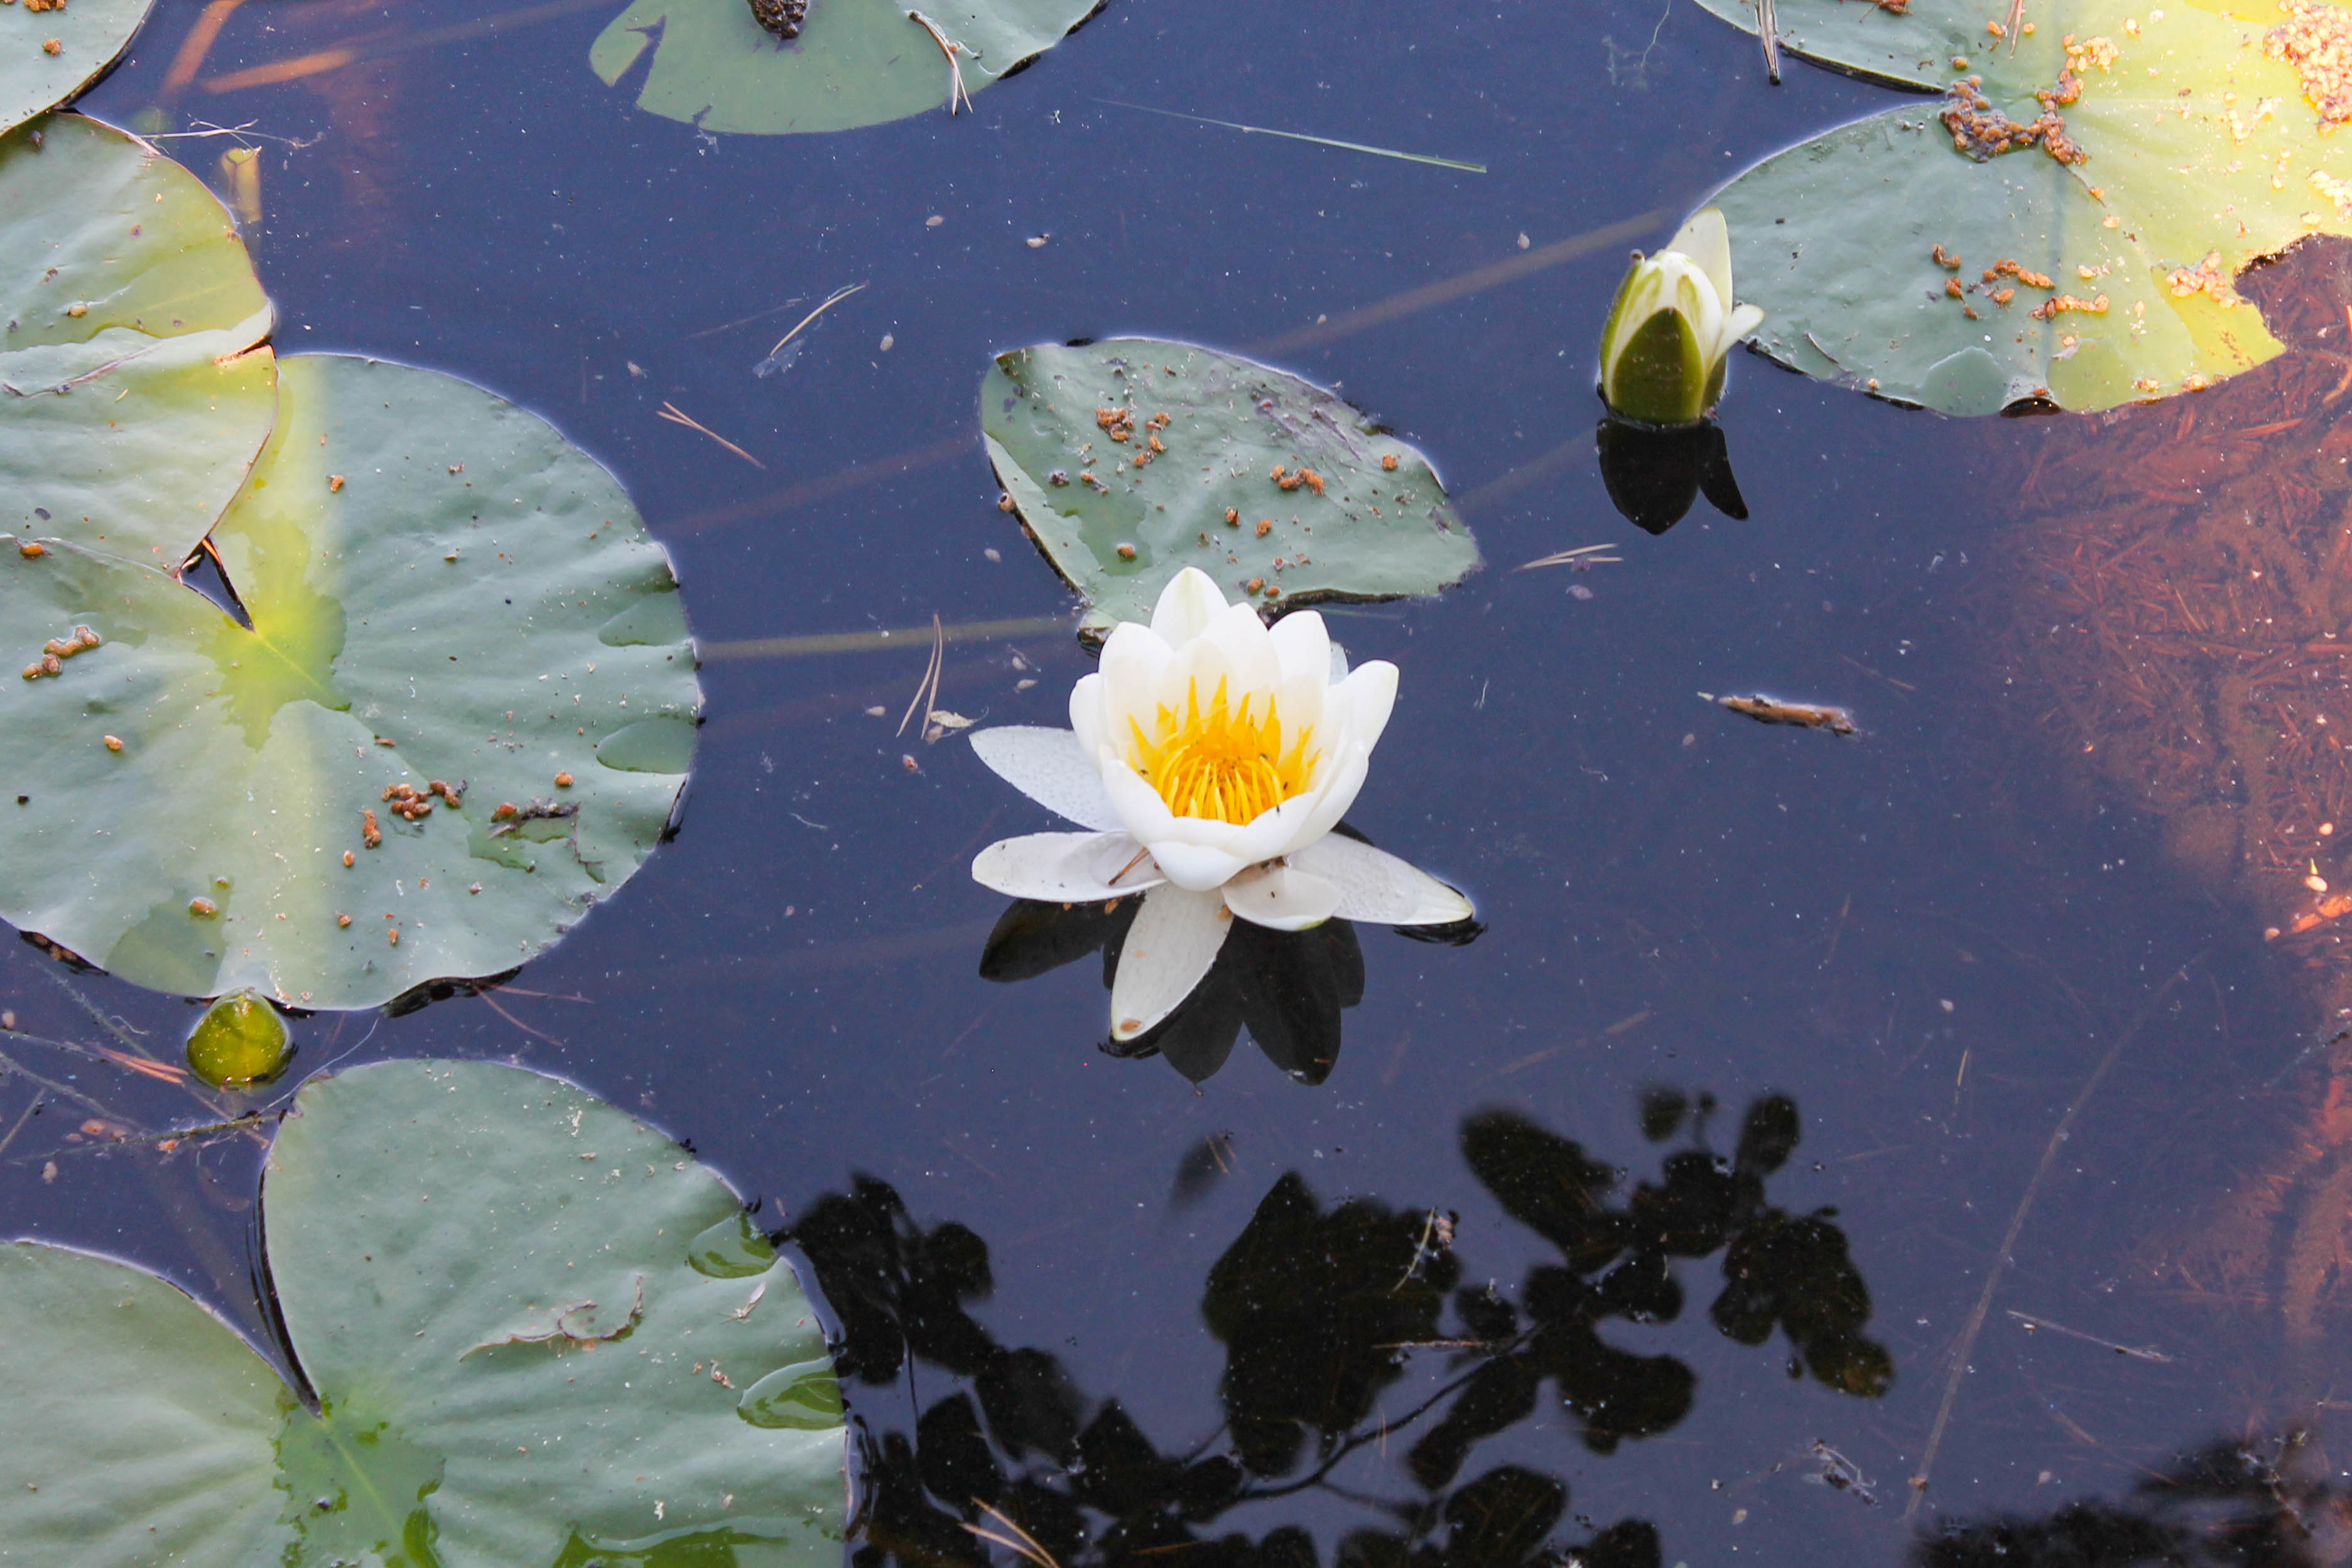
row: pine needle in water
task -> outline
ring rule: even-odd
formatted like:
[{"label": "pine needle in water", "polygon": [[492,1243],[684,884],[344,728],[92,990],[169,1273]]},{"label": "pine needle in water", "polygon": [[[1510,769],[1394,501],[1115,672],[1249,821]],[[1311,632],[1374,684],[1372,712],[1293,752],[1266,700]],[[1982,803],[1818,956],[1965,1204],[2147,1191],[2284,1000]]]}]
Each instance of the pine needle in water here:
[{"label": "pine needle in water", "polygon": [[1482,174],[1488,172],[1486,164],[1404,152],[1309,134],[1250,125],[1118,100],[1097,99],[1100,103],[1239,131],[1250,134],[1264,134],[1344,150]]},{"label": "pine needle in water", "polygon": [[666,401],[657,413],[659,417],[698,432],[757,467],[764,470],[765,465],[749,452],[703,425],[677,408],[674,403]]},{"label": "pine needle in water", "polygon": [[792,357],[783,354],[787,345],[793,344],[799,334],[835,304],[867,287],[864,282],[837,289],[785,334],[772,350],[769,356],[754,368],[753,374],[762,378],[787,369],[799,351],[796,348]]}]

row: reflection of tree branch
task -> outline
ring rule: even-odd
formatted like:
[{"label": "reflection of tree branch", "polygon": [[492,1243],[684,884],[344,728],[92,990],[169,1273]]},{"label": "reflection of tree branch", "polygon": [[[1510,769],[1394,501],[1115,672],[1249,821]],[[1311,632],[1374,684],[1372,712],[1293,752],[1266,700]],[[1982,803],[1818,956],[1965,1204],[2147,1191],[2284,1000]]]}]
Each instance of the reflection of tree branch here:
[{"label": "reflection of tree branch", "polygon": [[[984,1241],[959,1224],[917,1227],[891,1187],[868,1176],[817,1202],[786,1235],[809,1259],[845,1329],[842,1374],[880,1387],[932,1362],[961,1381],[899,1431],[859,1431],[865,1509],[851,1563],[984,1568],[986,1550],[971,1531],[1010,1521],[1052,1563],[1103,1568],[1181,1549],[1224,1568],[1311,1568],[1318,1560],[1309,1533],[1286,1523],[1260,1539],[1207,1529],[1235,1511],[1317,1492],[1366,1509],[1387,1522],[1343,1540],[1340,1560],[1427,1568],[1534,1568],[1570,1552],[1591,1568],[1658,1568],[1662,1547],[1653,1526],[1627,1520],[1570,1547],[1550,1538],[1569,1504],[1566,1483],[1512,1464],[1458,1480],[1472,1448],[1533,1414],[1547,1383],[1596,1453],[1672,1428],[1690,1411],[1696,1379],[1678,1359],[1617,1350],[1595,1331],[1608,1318],[1651,1325],[1676,1320],[1684,1301],[1675,1260],[1720,1255],[1724,1283],[1706,1317],[1727,1340],[1755,1345],[1785,1333],[1792,1368],[1847,1395],[1875,1396],[1892,1377],[1887,1354],[1864,1335],[1870,1298],[1830,1211],[1793,1216],[1769,1204],[1765,1183],[1794,1153],[1801,1124],[1791,1101],[1765,1095],[1748,1107],[1733,1155],[1714,1154],[1704,1140],[1712,1098],[1662,1094],[1644,1103],[1643,1128],[1652,1140],[1688,1139],[1663,1157],[1659,1180],[1624,1186],[1617,1168],[1518,1115],[1486,1112],[1464,1124],[1464,1156],[1506,1211],[1558,1247],[1560,1260],[1531,1269],[1515,1299],[1491,1286],[1461,1290],[1448,1218],[1359,1197],[1327,1209],[1296,1173],[1278,1179],[1207,1276],[1201,1312],[1226,1353],[1218,1427],[1181,1452],[1162,1454],[1114,1398],[1091,1401],[1048,1353],[1000,1345],[966,1309],[992,1287]],[[1416,1432],[1405,1463],[1422,1495],[1386,1498],[1341,1481],[1341,1469],[1367,1448]],[[1454,1351],[1447,1372],[1398,1416],[1380,1409],[1418,1348]]]}]

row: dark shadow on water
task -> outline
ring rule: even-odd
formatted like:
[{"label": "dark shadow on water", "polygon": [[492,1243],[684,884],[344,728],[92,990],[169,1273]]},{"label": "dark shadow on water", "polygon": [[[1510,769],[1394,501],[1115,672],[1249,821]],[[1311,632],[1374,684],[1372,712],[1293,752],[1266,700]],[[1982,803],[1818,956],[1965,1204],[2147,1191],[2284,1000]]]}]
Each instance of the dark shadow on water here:
[{"label": "dark shadow on water", "polygon": [[[1768,1203],[1765,1184],[1794,1151],[1801,1121],[1791,1100],[1770,1094],[1752,1102],[1732,1155],[1707,1146],[1703,1116],[1660,1119],[1655,1092],[1647,1123],[1655,1142],[1685,1134],[1652,1180],[1622,1187],[1617,1170],[1515,1112],[1482,1112],[1464,1123],[1459,1144],[1472,1172],[1508,1213],[1559,1249],[1510,1292],[1463,1265],[1450,1214],[1359,1197],[1328,1207],[1297,1172],[1277,1178],[1203,1281],[1201,1320],[1226,1352],[1216,1396],[1223,1420],[1205,1438],[1161,1448],[1114,1395],[1090,1396],[1050,1352],[1002,1345],[970,1310],[994,1290],[986,1240],[956,1221],[920,1226],[890,1185],[867,1176],[822,1198],[777,1239],[800,1249],[839,1320],[844,1383],[886,1392],[851,1400],[865,1505],[851,1561],[858,1567],[992,1562],[983,1531],[1007,1539],[1014,1523],[1065,1568],[1181,1558],[1226,1568],[1313,1568],[1323,1560],[1299,1509],[1337,1503],[1366,1516],[1338,1538],[1332,1564],[1477,1568],[1573,1561],[1592,1568],[1656,1568],[1666,1560],[1656,1525],[1629,1518],[1566,1542],[1556,1532],[1570,1513],[1568,1482],[1516,1462],[1462,1475],[1481,1442],[1555,1410],[1570,1417],[1589,1455],[1672,1429],[1694,1414],[1697,1377],[1680,1359],[1619,1350],[1596,1332],[1612,1319],[1630,1328],[1673,1322],[1684,1303],[1673,1260],[1719,1258],[1721,1282],[1708,1312],[1719,1333],[1744,1345],[1787,1334],[1791,1372],[1852,1396],[1875,1398],[1892,1384],[1888,1353],[1865,1334],[1871,1298],[1832,1211],[1793,1216]],[[1379,1496],[1348,1469],[1349,1459],[1396,1441],[1416,1491]],[[913,1410],[919,1364],[953,1381],[906,1424],[889,1425],[902,1384]]]},{"label": "dark shadow on water", "polygon": [[2143,1480],[2121,1501],[2075,1500],[2044,1515],[2009,1514],[1988,1519],[1947,1521],[1912,1553],[1917,1568],[2320,1568],[2352,1559],[2352,1494],[2329,1478],[2326,1458],[2315,1442],[2293,1435],[2217,1441]]}]

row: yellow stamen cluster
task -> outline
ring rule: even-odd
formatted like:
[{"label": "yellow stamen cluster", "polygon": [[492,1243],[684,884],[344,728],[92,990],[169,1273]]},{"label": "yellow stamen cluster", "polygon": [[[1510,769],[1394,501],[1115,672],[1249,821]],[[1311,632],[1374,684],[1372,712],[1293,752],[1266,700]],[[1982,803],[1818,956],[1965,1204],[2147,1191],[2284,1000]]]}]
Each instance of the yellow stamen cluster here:
[{"label": "yellow stamen cluster", "polygon": [[1245,824],[1286,800],[1304,793],[1312,782],[1318,754],[1308,751],[1314,727],[1302,727],[1286,753],[1275,698],[1268,693],[1263,716],[1253,716],[1254,695],[1244,697],[1237,711],[1230,706],[1226,681],[1221,678],[1205,713],[1200,705],[1197,680],[1189,683],[1184,712],[1160,706],[1151,735],[1131,716],[1129,763],[1153,787],[1175,815]]}]

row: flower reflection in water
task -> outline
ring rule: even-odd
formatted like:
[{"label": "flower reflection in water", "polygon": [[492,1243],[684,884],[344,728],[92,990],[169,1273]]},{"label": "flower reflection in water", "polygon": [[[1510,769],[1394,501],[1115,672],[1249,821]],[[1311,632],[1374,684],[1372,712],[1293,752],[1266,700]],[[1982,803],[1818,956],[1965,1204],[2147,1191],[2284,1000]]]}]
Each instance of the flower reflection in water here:
[{"label": "flower reflection in water", "polygon": [[[1628,1518],[1567,1541],[1568,1482],[1522,1463],[1499,1463],[1460,1480],[1473,1450],[1523,1421],[1557,1430],[1556,1411],[1582,1439],[1561,1469],[1674,1427],[1693,1413],[1697,1378],[1681,1359],[1609,1343],[1660,1333],[1682,1311],[1673,1260],[1719,1258],[1721,1286],[1707,1315],[1719,1333],[1743,1345],[1786,1334],[1795,1367],[1844,1395],[1875,1397],[1891,1380],[1886,1353],[1864,1334],[1871,1298],[1829,1214],[1791,1215],[1768,1203],[1765,1185],[1794,1152],[1800,1117],[1785,1096],[1757,1099],[1729,1156],[1708,1148],[1703,1126],[1712,1101],[1667,1095],[1644,1106],[1644,1128],[1655,1141],[1685,1135],[1652,1180],[1624,1189],[1611,1165],[1513,1112],[1485,1113],[1463,1125],[1460,1144],[1473,1173],[1506,1212],[1559,1249],[1511,1291],[1457,1257],[1452,1220],[1434,1210],[1357,1197],[1327,1208],[1297,1172],[1279,1176],[1205,1279],[1200,1312],[1225,1353],[1215,1432],[1161,1449],[1118,1397],[1090,1397],[1050,1352],[1001,1345],[967,1308],[993,1290],[986,1241],[953,1220],[919,1227],[889,1185],[870,1176],[817,1200],[781,1238],[803,1250],[843,1327],[838,1360],[860,1451],[861,1512],[851,1552],[853,1568],[982,1567],[995,1559],[976,1531],[1024,1531],[1059,1568],[1178,1561],[1223,1568],[1315,1568],[1325,1560],[1303,1518],[1328,1524],[1331,1505],[1361,1507],[1368,1517],[1336,1540],[1328,1561],[1356,1568],[1527,1568],[1571,1561],[1589,1568],[1658,1568],[1671,1560],[1656,1525]],[[1246,1166],[1246,1153],[1220,1139],[1208,1160],[1180,1165],[1175,1202]],[[908,1423],[890,1424],[915,1398],[917,1361],[929,1402]]]},{"label": "flower reflection in water", "polygon": [[[1189,1081],[1202,1082],[1225,1065],[1244,1028],[1271,1062],[1300,1083],[1323,1083],[1336,1063],[1341,1039],[1341,1012],[1362,1000],[1365,982],[1363,959],[1352,923],[1335,918],[1302,932],[1279,932],[1244,922],[1234,925],[1206,976],[1166,1018],[1137,1037],[1108,1041],[1102,1049],[1119,1058],[1162,1057]],[[1106,988],[1112,988],[1139,901],[1129,899],[1097,904],[1065,905],[1022,899],[1008,907],[991,935],[979,966],[982,977],[1004,982],[1024,980],[1101,952]],[[1408,935],[1466,943],[1483,929],[1472,922],[1454,926],[1413,928]]]},{"label": "flower reflection in water", "polygon": [[1010,726],[975,732],[971,743],[986,764],[1033,799],[1091,831],[1032,834],[991,844],[973,862],[974,880],[1012,897],[1057,904],[1108,904],[1142,896],[1124,932],[1111,989],[1112,1040],[1132,1044],[1169,1019],[1211,972],[1241,922],[1276,933],[1306,932],[1337,917],[1409,926],[1454,927],[1474,917],[1466,897],[1399,859],[1335,830],[1361,787],[1396,695],[1395,666],[1377,660],[1349,672],[1315,612],[1294,612],[1269,629],[1247,601],[1229,605],[1206,574],[1188,567],[1163,590],[1150,625],[1122,622],[1105,643],[1100,669],[1078,681],[1070,699],[1071,731]]}]

